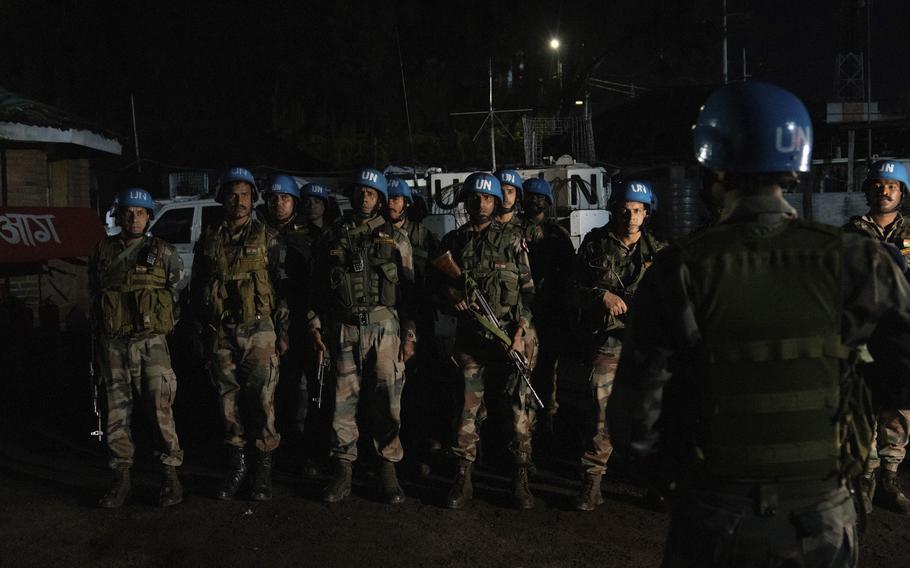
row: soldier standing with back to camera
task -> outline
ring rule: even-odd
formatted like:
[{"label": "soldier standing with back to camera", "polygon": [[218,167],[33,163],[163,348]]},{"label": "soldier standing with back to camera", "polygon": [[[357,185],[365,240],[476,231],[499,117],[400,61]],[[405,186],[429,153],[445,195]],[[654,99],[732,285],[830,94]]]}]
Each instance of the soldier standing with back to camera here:
[{"label": "soldier standing with back to camera", "polygon": [[331,481],[322,494],[325,502],[339,502],[350,494],[354,461],[358,458],[358,438],[357,412],[362,392],[369,402],[364,406],[374,447],[380,458],[380,488],[383,499],[390,504],[399,504],[406,498],[398,482],[395,466],[405,456],[399,438],[401,403],[405,363],[413,356],[417,338],[410,305],[414,275],[412,251],[406,233],[394,227],[384,215],[388,200],[388,185],[383,173],[373,168],[363,168],[354,177],[353,210],[327,228],[316,250],[313,287],[315,299],[309,325],[319,361],[331,354],[336,374],[334,423],[334,436],[331,453],[334,469]]},{"label": "soldier standing with back to camera", "polygon": [[149,192],[132,187],[120,193],[118,200],[117,221],[121,228],[120,234],[108,237],[97,246],[90,260],[89,272],[93,309],[93,326],[100,339],[100,357],[107,397],[107,420],[106,435],[114,481],[110,490],[98,503],[103,508],[121,507],[130,493],[130,470],[135,449],[130,432],[134,406],[141,406],[155,426],[154,434],[158,447],[156,452],[163,469],[158,504],[163,507],[179,504],[184,494],[175,469],[183,462],[183,453],[178,440],[172,410],[177,387],[176,376],[172,368],[167,338],[176,323],[175,309],[184,274],[181,258],[172,245],[146,233],[155,207]]},{"label": "soldier standing with back to camera", "polygon": [[811,165],[812,128],[808,112],[796,96],[768,83],[749,81],[717,89],[703,105],[693,132],[695,157],[703,165],[706,182],[723,207],[719,221],[682,244],[662,250],[638,287],[608,414],[615,445],[630,454],[633,466],[657,477],[671,498],[671,519],[663,566],[758,566],[853,567],[857,562],[857,514],[847,482],[862,471],[872,436],[858,427],[869,409],[863,409],[863,384],[853,370],[857,349],[886,321],[901,347],[890,358],[910,356],[910,285],[882,244],[826,225],[799,220],[782,195]]},{"label": "soldier standing with back to camera", "polygon": [[[905,457],[910,431],[910,410],[893,408],[885,395],[878,403],[881,407],[877,414],[877,427],[871,455],[862,479],[863,505],[867,513],[871,513],[873,499],[887,509],[910,516],[910,501],[899,486],[898,469]],[[844,226],[845,230],[856,232],[895,246],[905,255],[910,254],[910,218],[901,214],[901,207],[907,195],[910,182],[906,167],[900,162],[893,160],[882,160],[870,164],[863,187],[870,210],[866,215],[854,217]],[[888,348],[881,343],[890,341],[886,334],[876,334],[870,341],[869,347],[876,359],[879,348]],[[877,486],[876,475],[879,471],[881,484]],[[879,370],[874,363],[870,370],[874,373]]]},{"label": "soldier standing with back to camera", "polygon": [[230,469],[215,497],[222,500],[233,499],[247,475],[250,440],[256,450],[251,495],[252,500],[261,501],[272,499],[271,469],[273,453],[281,441],[275,425],[274,400],[278,376],[279,357],[287,350],[288,310],[279,290],[281,245],[277,232],[251,215],[258,191],[253,175],[245,168],[230,168],[221,176],[216,197],[223,205],[224,220],[206,228],[195,248],[191,287],[194,314],[200,319],[207,340],[209,372],[220,400]]},{"label": "soldier standing with back to camera", "polygon": [[629,180],[617,190],[610,202],[611,219],[609,223],[588,233],[579,248],[574,274],[575,295],[582,313],[582,327],[591,339],[591,352],[589,384],[591,396],[587,431],[581,463],[584,473],[582,489],[575,502],[576,510],[593,511],[602,501],[600,485],[613,449],[607,425],[607,407],[619,361],[627,317],[636,289],[653,261],[654,255],[666,245],[655,239],[645,227],[648,216],[653,213],[655,202],[653,190],[647,181]]}]

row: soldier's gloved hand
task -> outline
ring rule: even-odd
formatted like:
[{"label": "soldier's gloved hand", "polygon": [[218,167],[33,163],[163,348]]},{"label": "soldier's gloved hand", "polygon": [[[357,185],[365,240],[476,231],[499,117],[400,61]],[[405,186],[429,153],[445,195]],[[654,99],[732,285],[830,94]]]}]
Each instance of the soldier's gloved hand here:
[{"label": "soldier's gloved hand", "polygon": [[618,316],[624,314],[628,311],[627,305],[622,298],[614,294],[609,291],[605,291],[603,295],[603,302],[606,309],[614,316]]}]

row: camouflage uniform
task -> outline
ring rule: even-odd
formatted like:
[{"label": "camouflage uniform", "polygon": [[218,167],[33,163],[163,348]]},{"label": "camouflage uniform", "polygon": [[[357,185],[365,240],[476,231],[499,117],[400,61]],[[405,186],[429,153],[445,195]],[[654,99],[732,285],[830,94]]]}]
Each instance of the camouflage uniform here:
[{"label": "camouflage uniform", "polygon": [[172,408],[177,386],[176,377],[172,367],[166,336],[173,329],[176,319],[174,311],[184,274],[181,258],[170,244],[158,238],[144,236],[128,246],[120,236],[112,236],[98,244],[90,261],[90,272],[95,328],[100,333],[102,369],[107,395],[107,441],[112,469],[132,466],[135,448],[130,431],[134,397],[139,397],[155,425],[158,457],[165,466],[180,466],[183,460],[173,417]]},{"label": "camouflage uniform", "polygon": [[[398,360],[402,334],[415,332],[407,303],[414,279],[414,267],[411,246],[405,233],[395,228],[380,215],[360,225],[352,214],[348,214],[327,228],[317,246],[314,271],[315,312],[311,312],[310,329],[320,329],[334,361],[336,376],[332,458],[349,463],[357,459],[359,434],[356,417],[362,389],[368,384],[370,389],[368,414],[375,449],[386,462],[399,462],[404,456],[399,438],[401,393],[404,385],[404,364]],[[375,383],[363,383],[370,368],[375,375]]]},{"label": "camouflage uniform", "polygon": [[630,310],[636,288],[652,262],[655,254],[666,246],[643,229],[639,241],[628,248],[616,235],[609,224],[588,233],[579,248],[574,273],[575,294],[582,313],[582,328],[591,336],[591,368],[589,379],[592,401],[584,453],[580,461],[586,473],[602,476],[613,449],[606,423],[607,404],[611,393],[622,346],[622,338],[628,314],[614,316],[604,307],[603,296],[606,290],[624,299]]},{"label": "camouflage uniform", "polygon": [[414,298],[414,317],[418,334],[423,340],[416,347],[415,357],[407,363],[408,375],[402,403],[403,409],[402,434],[406,449],[409,444],[416,447],[427,444],[429,438],[441,440],[449,425],[446,421],[449,399],[446,395],[445,378],[440,372],[440,359],[434,340],[434,308],[427,285],[426,275],[428,259],[438,256],[439,243],[438,238],[421,223],[405,219],[399,229],[406,233],[412,248],[415,275]]},{"label": "camouflage uniform", "polygon": [[569,233],[554,220],[547,219],[537,224],[529,219],[524,219],[525,233],[529,248],[529,259],[536,292],[531,310],[538,339],[537,359],[534,363],[534,387],[546,405],[548,415],[555,415],[558,409],[556,366],[570,332],[573,311],[569,297],[569,284],[575,252]]},{"label": "camouflage uniform", "polygon": [[852,373],[851,352],[869,339],[878,322],[889,321],[905,347],[910,344],[910,288],[893,261],[878,243],[825,226],[796,220],[796,212],[778,196],[745,196],[729,204],[718,226],[707,229],[682,248],[672,247],[662,252],[639,286],[608,413],[614,444],[629,455],[642,471],[668,476],[662,486],[676,488],[664,566],[855,566],[857,555],[856,511],[842,477],[847,470],[858,471],[860,460],[844,440],[858,440],[841,405],[852,397],[843,387],[861,384]]},{"label": "camouflage uniform", "polygon": [[[901,410],[884,407],[878,411],[876,436],[873,440],[872,451],[867,467],[868,472],[874,472],[884,462],[884,469],[896,472],[906,456],[906,450],[910,433],[910,410]],[[899,215],[895,221],[884,231],[869,215],[853,217],[843,228],[894,245],[907,257],[910,252],[910,217]],[[870,348],[875,351],[876,336],[872,337]]]},{"label": "camouflage uniform", "polygon": [[312,349],[306,340],[306,315],[309,308],[313,248],[322,231],[320,227],[302,220],[297,214],[284,223],[279,224],[269,217],[268,224],[277,231],[281,246],[279,258],[279,272],[276,287],[286,301],[289,312],[289,323],[288,328],[289,348],[280,366],[278,403],[279,407],[278,417],[282,425],[292,427],[299,436],[304,432],[310,401],[307,368],[310,376],[315,376]]},{"label": "camouflage uniform", "polygon": [[286,335],[288,327],[288,310],[279,290],[273,289],[273,282],[279,282],[281,247],[277,232],[253,217],[235,233],[227,221],[207,228],[196,245],[191,288],[194,312],[206,326],[209,349],[209,371],[220,400],[225,433],[224,442],[229,446],[243,449],[247,444],[247,438],[253,438],[259,452],[268,453],[278,447],[281,438],[275,426],[274,397],[278,378],[277,333]]},{"label": "camouflage uniform", "polygon": [[[455,346],[456,360],[461,368],[464,385],[464,402],[453,454],[472,463],[476,460],[480,426],[483,416],[482,405],[499,410],[509,408],[511,416],[511,441],[509,449],[516,465],[525,466],[531,458],[531,431],[528,411],[529,395],[527,387],[516,375],[498,341],[471,318],[462,314],[459,319]],[[447,234],[442,240],[441,252],[450,251],[455,261],[467,275],[474,279],[511,335],[519,326],[527,330],[531,320],[530,306],[533,300],[534,288],[525,242],[519,231],[495,221],[479,233],[470,222]],[[531,360],[531,353],[524,353]]]}]

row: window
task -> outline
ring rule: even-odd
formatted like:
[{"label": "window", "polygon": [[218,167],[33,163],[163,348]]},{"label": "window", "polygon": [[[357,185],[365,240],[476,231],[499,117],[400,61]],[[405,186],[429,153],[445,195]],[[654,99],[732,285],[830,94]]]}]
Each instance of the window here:
[{"label": "window", "polygon": [[172,244],[190,244],[194,207],[184,207],[165,211],[156,221],[151,230],[152,234]]}]

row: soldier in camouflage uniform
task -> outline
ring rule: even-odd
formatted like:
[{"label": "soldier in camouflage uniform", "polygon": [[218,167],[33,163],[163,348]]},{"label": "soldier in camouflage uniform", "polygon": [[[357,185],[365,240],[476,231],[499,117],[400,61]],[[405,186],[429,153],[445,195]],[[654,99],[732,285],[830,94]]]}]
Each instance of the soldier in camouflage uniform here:
[{"label": "soldier in camouflage uniform", "polygon": [[[513,498],[516,506],[523,509],[534,508],[534,499],[528,487],[528,468],[532,448],[528,406],[528,390],[524,382],[518,378],[498,340],[468,313],[473,309],[463,294],[464,282],[456,281],[433,270],[433,276],[440,278],[439,288],[447,290],[450,303],[447,308],[456,310],[459,315],[454,357],[462,371],[464,386],[463,409],[453,452],[460,460],[457,475],[447,498],[447,507],[463,508],[473,495],[472,475],[480,434],[482,405],[511,417],[511,437],[510,450],[514,461]],[[523,238],[520,232],[495,220],[494,216],[503,199],[499,180],[490,174],[477,172],[465,179],[461,194],[470,218],[469,222],[444,236],[440,249],[443,255],[448,252],[467,278],[474,281],[512,337],[512,349],[523,353],[531,318],[530,310],[534,289]]]},{"label": "soldier in camouflage uniform", "polygon": [[879,324],[888,322],[901,347],[891,357],[910,356],[910,286],[882,244],[828,226],[802,221],[781,195],[811,166],[811,127],[808,111],[794,95],[768,83],[750,81],[717,89],[703,106],[693,131],[695,154],[714,193],[725,204],[719,222],[678,247],[673,245],[660,253],[638,287],[608,412],[610,431],[618,451],[629,454],[633,468],[660,477],[671,498],[671,519],[663,566],[812,567],[855,567],[858,559],[856,510],[844,477],[861,474],[865,456],[859,450],[871,440],[856,429],[862,383],[852,369],[857,351]]},{"label": "soldier in camouflage uniform", "polygon": [[100,338],[102,369],[107,395],[107,440],[110,456],[110,465],[115,475],[113,487],[99,502],[100,507],[117,508],[124,503],[130,491],[130,468],[133,462],[134,448],[131,433],[131,421],[135,401],[144,408],[154,424],[158,455],[163,467],[163,479],[158,499],[163,508],[181,503],[183,492],[175,469],[184,461],[174,422],[172,408],[177,386],[166,338],[176,324],[175,308],[183,277],[183,265],[173,246],[162,240],[145,234],[153,212],[153,200],[145,190],[133,188],[124,191],[119,195],[118,222],[122,229],[119,235],[108,237],[97,246],[91,258],[89,271],[93,308],[94,327]]},{"label": "soldier in camouflage uniform", "polygon": [[[305,300],[305,306],[297,305],[292,308],[292,330],[299,326],[299,333],[292,333],[292,337],[308,334],[307,314],[312,306],[313,257],[317,243],[332,218],[329,209],[333,202],[329,188],[317,183],[306,183],[301,189],[301,213],[298,218],[302,229],[294,233],[293,242],[288,249],[287,270],[296,298]],[[310,478],[319,474],[321,465],[328,456],[331,433],[332,407],[325,399],[325,392],[334,392],[330,382],[331,374],[328,370],[323,374],[322,399],[318,401],[320,412],[316,413],[310,421],[310,429],[304,429],[308,420],[310,403],[316,401],[320,394],[320,385],[314,381],[318,373],[317,362],[311,347],[300,345],[303,366],[298,385],[297,407],[295,417],[295,430],[303,436],[305,460],[304,471]]]},{"label": "soldier in camouflage uniform", "polygon": [[[909,179],[906,168],[902,163],[891,160],[881,160],[870,165],[864,184],[864,189],[870,209],[866,215],[854,217],[845,225],[844,229],[871,237],[882,242],[893,244],[906,257],[910,252],[910,219],[900,213],[901,205],[908,192]],[[883,506],[893,511],[910,516],[910,501],[900,488],[897,475],[899,466],[904,460],[910,432],[910,410],[890,408],[887,400],[878,412],[876,438],[866,470],[862,480],[864,504],[867,513],[871,513],[873,497]],[[870,349],[876,357],[883,341],[889,341],[882,334],[875,334],[870,341]],[[883,461],[880,475],[881,483],[876,492],[876,473]]]},{"label": "soldier in camouflage uniform", "polygon": [[[266,223],[278,232],[281,245],[279,276],[276,287],[287,303],[289,311],[288,350],[282,359],[277,398],[279,406],[277,416],[282,427],[292,428],[304,453],[314,454],[317,444],[311,433],[305,438],[308,443],[304,448],[305,427],[310,403],[308,377],[315,376],[315,362],[307,338],[307,312],[309,308],[309,290],[313,247],[322,231],[323,216],[329,193],[327,189],[317,184],[310,183],[299,189],[293,177],[285,174],[271,176],[264,193],[268,214]],[[315,465],[311,459],[306,459],[305,470],[310,474],[314,473]],[[296,212],[301,201],[305,202],[302,215]]]},{"label": "soldier in camouflage uniform", "polygon": [[309,325],[320,361],[330,352],[335,364],[336,379],[333,447],[331,453],[334,464],[333,478],[322,494],[325,502],[338,502],[350,494],[353,462],[358,458],[357,406],[363,389],[368,402],[365,408],[375,449],[381,458],[380,479],[383,498],[389,505],[403,502],[404,494],[398,482],[395,466],[404,456],[399,438],[401,398],[405,364],[413,355],[417,338],[409,304],[414,275],[412,251],[406,234],[392,225],[382,214],[388,199],[387,179],[377,170],[365,167],[354,178],[353,211],[332,224],[326,231],[317,247],[314,271],[314,296],[320,300],[314,304]]},{"label": "soldier in camouflage uniform", "polygon": [[438,256],[439,241],[436,236],[422,224],[410,218],[414,199],[411,189],[405,181],[399,178],[394,178],[389,181],[388,219],[396,228],[406,233],[411,244],[415,271],[414,304],[415,323],[419,336],[427,339],[419,344],[414,359],[407,365],[407,379],[402,402],[403,415],[402,428],[402,438],[409,455],[415,458],[414,463],[420,475],[429,475],[429,467],[424,458],[425,452],[442,439],[449,425],[446,421],[448,402],[445,386],[439,372],[440,360],[434,341],[434,306],[427,286],[426,275],[428,259]]},{"label": "soldier in camouflage uniform", "polygon": [[621,350],[624,331],[632,300],[639,283],[652,263],[655,254],[665,246],[645,229],[644,224],[654,209],[655,201],[650,182],[631,180],[624,183],[611,201],[611,222],[588,233],[579,248],[574,274],[575,295],[582,313],[582,328],[591,338],[591,368],[588,385],[592,396],[588,430],[581,462],[584,473],[583,485],[575,504],[577,510],[591,511],[602,502],[600,483],[613,449],[606,424],[608,399],[611,393]]},{"label": "soldier in camouflage uniform", "polygon": [[553,206],[552,190],[548,182],[539,178],[533,178],[523,182],[523,211],[522,220],[527,227],[530,266],[535,287],[534,303],[531,308],[538,337],[537,362],[534,367],[534,386],[546,405],[548,430],[552,430],[552,420],[558,411],[557,392],[557,369],[559,357],[571,335],[569,327],[573,323],[569,289],[575,251],[568,231],[553,219],[547,217],[547,210]]},{"label": "soldier in camouflage uniform", "polygon": [[220,399],[225,432],[224,441],[228,449],[230,470],[215,496],[223,500],[233,499],[248,473],[247,448],[251,440],[257,451],[250,498],[259,502],[272,498],[271,468],[273,452],[281,441],[275,425],[274,399],[278,376],[278,358],[288,347],[288,309],[274,283],[280,282],[280,265],[281,245],[277,232],[251,215],[258,191],[251,173],[243,168],[230,168],[221,178],[216,198],[224,204],[224,222],[207,227],[196,245],[191,286],[193,312],[202,322],[207,339],[209,372]]}]

